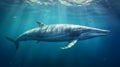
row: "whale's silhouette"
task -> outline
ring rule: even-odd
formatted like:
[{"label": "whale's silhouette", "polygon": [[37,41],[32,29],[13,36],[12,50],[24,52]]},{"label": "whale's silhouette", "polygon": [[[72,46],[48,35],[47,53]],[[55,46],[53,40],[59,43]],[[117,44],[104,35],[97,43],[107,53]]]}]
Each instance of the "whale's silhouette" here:
[{"label": "whale's silhouette", "polygon": [[60,48],[62,49],[66,49],[72,47],[74,45],[75,45],[76,42],[80,40],[83,40],[91,38],[96,37],[107,35],[109,31],[108,30],[104,30],[96,28],[89,27],[85,26],[78,25],[68,24],[58,24],[46,25],[40,22],[36,22],[40,25],[38,26],[40,27],[34,28],[25,32],[19,36],[15,39],[9,38],[11,37],[6,37],[9,41],[13,42],[16,46],[16,48],[17,50],[19,46],[19,42],[22,41],[34,40],[38,41],[42,41],[55,42],[60,42],[67,41],[69,42],[68,45],[67,45],[63,47]]}]

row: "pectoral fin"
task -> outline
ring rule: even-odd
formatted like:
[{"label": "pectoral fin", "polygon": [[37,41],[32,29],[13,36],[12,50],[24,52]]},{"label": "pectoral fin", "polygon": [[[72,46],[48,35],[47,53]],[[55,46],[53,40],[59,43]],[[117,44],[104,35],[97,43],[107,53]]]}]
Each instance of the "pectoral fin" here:
[{"label": "pectoral fin", "polygon": [[66,49],[70,48],[76,44],[78,40],[79,39],[75,39],[75,40],[70,41],[67,46],[61,47],[61,49]]}]

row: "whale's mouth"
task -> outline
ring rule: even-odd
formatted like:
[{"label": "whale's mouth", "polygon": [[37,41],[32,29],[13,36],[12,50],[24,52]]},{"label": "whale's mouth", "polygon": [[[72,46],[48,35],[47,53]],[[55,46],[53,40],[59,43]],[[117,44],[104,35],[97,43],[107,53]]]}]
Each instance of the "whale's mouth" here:
[{"label": "whale's mouth", "polygon": [[102,36],[107,35],[108,35],[110,31],[108,30],[102,30],[101,32],[100,30],[100,35],[104,35]]},{"label": "whale's mouth", "polygon": [[108,35],[110,31],[108,30],[101,30],[97,31],[93,33],[91,33],[91,35],[96,36],[103,36]]}]

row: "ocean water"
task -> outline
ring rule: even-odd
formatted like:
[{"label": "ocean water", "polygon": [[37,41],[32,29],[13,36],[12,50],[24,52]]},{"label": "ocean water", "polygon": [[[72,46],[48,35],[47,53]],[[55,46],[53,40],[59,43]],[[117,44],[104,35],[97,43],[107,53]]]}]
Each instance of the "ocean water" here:
[{"label": "ocean water", "polygon": [[[16,1],[12,0],[11,1],[5,0],[4,1],[0,0],[0,67],[120,67],[120,38],[120,17],[119,19],[120,12],[119,5],[120,1],[108,0],[98,0],[97,2],[94,0],[88,0],[87,2],[83,0],[44,0],[20,0]],[[69,49],[65,50],[61,50],[60,47],[66,46],[68,42],[44,42],[36,43],[36,41],[27,41],[21,42],[18,50],[16,52],[15,45],[4,38],[8,36],[14,39],[18,36],[24,32],[33,28],[38,27],[37,23],[35,22],[40,21],[47,25],[52,24],[75,24],[82,25],[99,28],[103,29],[110,30],[110,31],[109,35],[103,37],[99,37],[91,39],[79,41],[76,45]]]}]

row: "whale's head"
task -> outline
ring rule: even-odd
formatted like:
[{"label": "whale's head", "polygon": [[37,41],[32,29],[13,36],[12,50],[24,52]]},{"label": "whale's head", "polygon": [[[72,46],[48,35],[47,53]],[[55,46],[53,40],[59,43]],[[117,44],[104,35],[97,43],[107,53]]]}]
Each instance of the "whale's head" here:
[{"label": "whale's head", "polygon": [[[100,36],[105,36],[105,35],[108,35],[109,32],[109,30],[98,29],[99,28],[83,27],[82,30],[80,31],[81,32],[79,37],[80,39],[89,39],[89,38],[100,37]],[[82,31],[82,32],[81,31]]]}]

